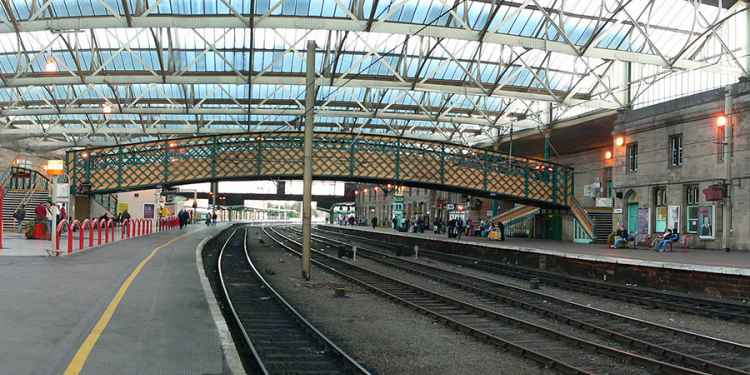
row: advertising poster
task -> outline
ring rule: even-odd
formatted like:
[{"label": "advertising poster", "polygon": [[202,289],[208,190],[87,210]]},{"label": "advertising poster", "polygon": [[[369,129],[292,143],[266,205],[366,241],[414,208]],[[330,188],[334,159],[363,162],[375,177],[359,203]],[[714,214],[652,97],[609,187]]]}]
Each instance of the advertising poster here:
[{"label": "advertising poster", "polygon": [[698,210],[698,224],[699,228],[698,233],[700,238],[714,238],[714,206],[700,206]]},{"label": "advertising poster", "polygon": [[117,207],[117,214],[119,214],[123,212],[128,210],[128,203],[118,202]]},{"label": "advertising poster", "polygon": [[655,233],[662,233],[666,231],[667,227],[667,207],[662,206],[656,207],[655,218]]},{"label": "advertising poster", "polygon": [[154,217],[154,204],[144,204],[144,218],[151,219],[155,218]]},{"label": "advertising poster", "polygon": [[667,227],[674,230],[676,228],[680,231],[680,206],[671,205],[668,206],[668,210]]},{"label": "advertising poster", "polygon": [[638,235],[648,235],[650,231],[650,208],[638,208]]}]

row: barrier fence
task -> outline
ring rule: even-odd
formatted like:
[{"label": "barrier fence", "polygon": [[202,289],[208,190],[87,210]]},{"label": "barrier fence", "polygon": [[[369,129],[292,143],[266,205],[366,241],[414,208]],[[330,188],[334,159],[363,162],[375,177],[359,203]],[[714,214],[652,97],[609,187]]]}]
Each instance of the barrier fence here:
[{"label": "barrier fence", "polygon": [[[112,219],[86,219],[82,221],[74,220],[71,222],[67,219],[63,219],[57,226],[55,234],[55,254],[60,256],[60,245],[64,230],[67,230],[67,254],[72,256],[73,252],[74,231],[77,229],[79,233],[78,243],[78,251],[84,250],[85,234],[88,229],[88,248],[94,247],[94,234],[97,233],[96,246],[116,241],[115,240],[115,224]],[[152,234],[154,229],[154,223],[153,219],[142,219],[128,219],[120,223],[121,225],[121,240],[126,240]],[[157,230],[162,231],[175,229],[179,227],[179,222],[175,216],[171,216],[159,219]],[[102,237],[102,231],[104,231],[104,237]]]},{"label": "barrier fence", "polygon": [[3,220],[3,208],[4,194],[5,194],[3,186],[0,186],[0,249],[3,249],[3,230],[4,225]]}]

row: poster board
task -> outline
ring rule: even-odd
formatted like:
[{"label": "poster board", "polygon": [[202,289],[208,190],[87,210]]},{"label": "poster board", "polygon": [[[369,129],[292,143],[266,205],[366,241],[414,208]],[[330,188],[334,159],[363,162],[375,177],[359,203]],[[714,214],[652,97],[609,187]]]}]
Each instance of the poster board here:
[{"label": "poster board", "polygon": [[667,227],[667,212],[668,210],[666,206],[657,206],[655,212],[655,233],[662,233],[666,231]]},{"label": "poster board", "polygon": [[650,232],[650,208],[638,208],[638,235],[648,235]]},{"label": "poster board", "polygon": [[144,204],[143,213],[144,211],[144,218],[151,219],[155,218],[154,217],[154,204]]},{"label": "poster board", "polygon": [[676,205],[670,205],[668,207],[667,228],[673,229],[677,228],[678,232],[680,231],[680,206]]},{"label": "poster board", "polygon": [[128,203],[124,202],[118,202],[117,207],[116,213],[119,215],[121,213],[128,210],[129,208]]},{"label": "poster board", "polygon": [[698,211],[698,230],[699,238],[704,239],[714,239],[714,206],[699,206]]}]

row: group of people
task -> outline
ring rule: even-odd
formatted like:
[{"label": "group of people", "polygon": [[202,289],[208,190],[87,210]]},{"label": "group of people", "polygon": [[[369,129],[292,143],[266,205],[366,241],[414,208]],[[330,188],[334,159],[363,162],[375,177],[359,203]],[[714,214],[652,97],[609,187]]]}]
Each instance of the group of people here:
[{"label": "group of people", "polygon": [[212,225],[216,225],[217,220],[218,216],[217,216],[216,212],[212,212],[214,213],[207,213],[206,215],[205,224],[208,226]]},{"label": "group of people", "polygon": [[[665,252],[671,243],[679,241],[680,236],[676,228],[674,229],[668,229],[659,237],[655,238],[651,245],[654,250],[658,252]],[[610,248],[620,248],[627,247],[627,243],[635,241],[635,237],[629,233],[621,224],[615,233],[614,241]]]}]

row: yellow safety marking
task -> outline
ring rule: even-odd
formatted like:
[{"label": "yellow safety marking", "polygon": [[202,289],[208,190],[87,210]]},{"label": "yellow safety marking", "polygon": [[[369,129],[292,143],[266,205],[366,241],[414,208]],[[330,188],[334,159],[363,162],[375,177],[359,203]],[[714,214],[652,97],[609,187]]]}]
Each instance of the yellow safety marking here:
[{"label": "yellow safety marking", "polygon": [[186,233],[167,242],[153,249],[149,255],[141,261],[122,284],[114,297],[107,307],[94,327],[87,337],[81,345],[65,370],[64,375],[78,375],[82,370],[91,352],[104,331],[107,327],[128,289],[147,263],[155,256],[158,251],[180,239],[189,235],[191,233]]}]

